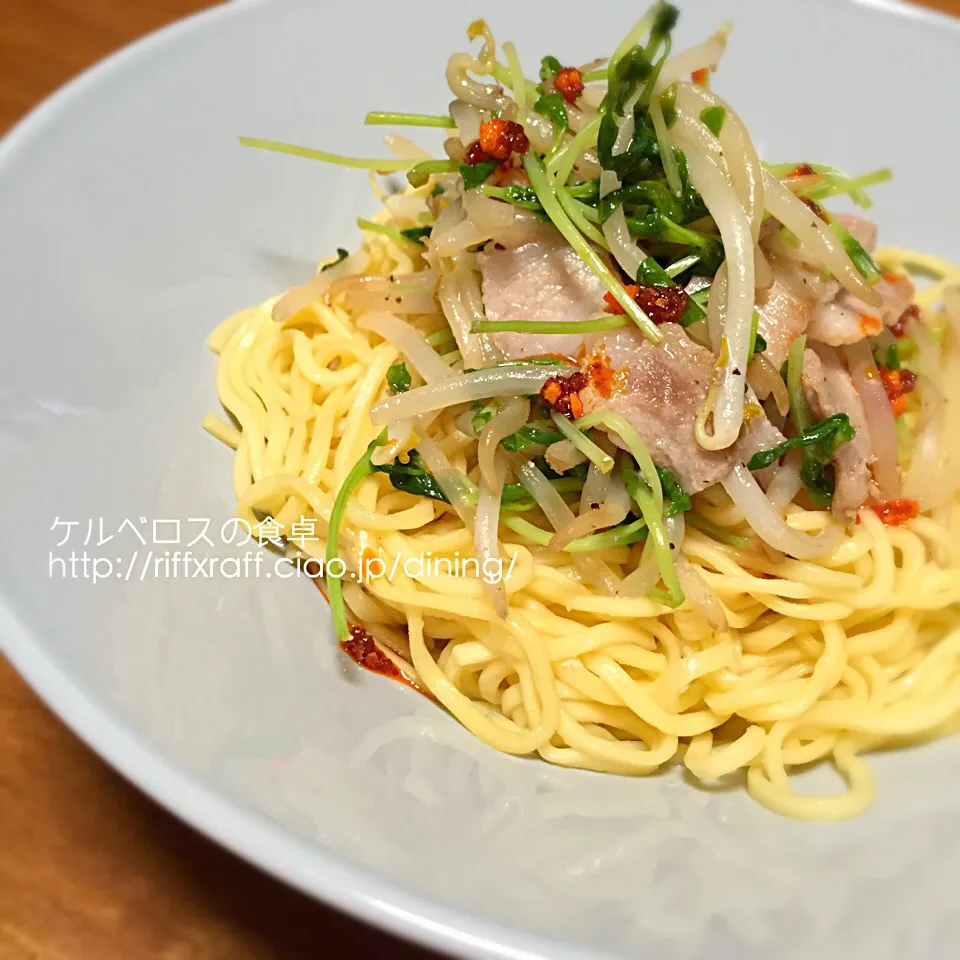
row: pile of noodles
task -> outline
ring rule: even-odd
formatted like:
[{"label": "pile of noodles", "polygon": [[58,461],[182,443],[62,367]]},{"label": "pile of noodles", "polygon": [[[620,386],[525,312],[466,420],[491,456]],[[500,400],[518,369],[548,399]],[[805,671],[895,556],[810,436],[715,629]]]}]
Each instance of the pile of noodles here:
[{"label": "pile of noodles", "polygon": [[[870,508],[844,527],[827,512],[799,507],[797,465],[789,457],[764,491],[744,466],[693,499],[693,510],[662,521],[667,549],[685,600],[678,608],[664,603],[660,560],[643,541],[592,549],[566,549],[625,519],[630,501],[618,480],[591,465],[582,495],[561,495],[531,461],[537,447],[510,455],[497,443],[527,421],[529,400],[555,368],[494,367],[500,358],[490,340],[471,331],[485,318],[475,249],[490,239],[510,248],[543,235],[544,224],[529,212],[453,186],[452,175],[440,171],[418,186],[387,196],[361,247],[299,288],[229,318],[212,335],[218,395],[233,424],[208,414],[205,428],[233,448],[237,514],[253,525],[272,517],[299,555],[329,556],[325,534],[339,490],[376,437],[388,432],[372,461],[383,464],[416,448],[450,503],[397,490],[382,471],[363,476],[347,503],[334,550],[355,574],[362,558],[380,558],[392,576],[341,580],[345,604],[407,676],[488,745],[512,754],[537,754],[553,764],[638,775],[680,762],[697,778],[712,779],[744,771],[748,792],[773,810],[805,819],[837,819],[860,813],[872,800],[875,785],[861,753],[950,733],[960,717],[960,309],[960,270],[933,258],[891,248],[876,255],[881,266],[934,278],[918,297],[919,408],[906,416],[910,443],[901,443],[902,495],[918,500],[922,514],[902,526],[888,528]],[[701,86],[679,81],[671,139],[686,152],[691,177],[719,229],[725,249],[702,335],[721,357],[710,398],[697,423],[697,439],[705,448],[723,448],[739,433],[755,291],[769,283],[769,267],[757,243],[765,213],[780,221],[844,286],[870,303],[876,298],[835,238],[781,182],[761,167],[748,133],[729,105],[719,139],[698,120],[703,108],[723,102]],[[486,30],[482,51],[451,56],[446,77],[456,99],[447,153],[457,162],[490,109],[521,120],[536,151],[551,149],[552,126],[532,108],[522,78],[509,96],[500,85],[473,78],[519,69],[512,45],[505,45],[507,69],[496,63],[493,39]],[[615,189],[595,157],[596,112],[604,88],[587,87],[547,176],[601,176],[601,191]],[[700,46],[666,60],[657,83],[660,90],[718,62],[726,36],[722,31]],[[836,796],[797,792],[789,774],[822,759],[833,763],[848,787]],[[630,276],[646,255],[615,215],[593,231]],[[501,558],[511,577],[493,585],[452,563],[463,557]],[[391,397],[386,373],[400,358],[427,389]],[[502,512],[503,485],[521,482],[536,501],[533,511]],[[470,401],[501,397],[499,412],[476,435]],[[407,575],[402,560],[420,556],[451,560],[451,568]],[[428,222],[439,211],[425,254],[398,234]],[[410,142],[394,136],[391,146],[406,165],[424,158]],[[301,521],[314,520],[318,539],[296,540]],[[602,503],[603,522],[584,509],[587,502]],[[436,204],[436,183],[447,184],[445,203]],[[625,43],[631,45],[650,25],[641,23]]]}]

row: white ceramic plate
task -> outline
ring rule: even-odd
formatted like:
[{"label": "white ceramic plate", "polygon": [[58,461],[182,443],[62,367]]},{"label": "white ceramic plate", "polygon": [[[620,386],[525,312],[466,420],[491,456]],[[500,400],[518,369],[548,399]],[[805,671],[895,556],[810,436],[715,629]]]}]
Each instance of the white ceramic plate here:
[{"label": "white ceramic plate", "polygon": [[[198,428],[201,415],[216,402],[205,335],[224,316],[308,276],[316,259],[357,240],[354,217],[373,208],[365,176],[238,148],[237,134],[263,135],[357,154],[378,150],[379,133],[360,126],[368,108],[438,111],[447,104],[443,64],[480,8],[427,2],[409,5],[236,2],[164,31],[98,66],[41,107],[0,145],[0,456],[5,520],[0,555],[0,632],[11,659],[53,708],[112,765],[190,823],[290,883],[381,926],[464,957],[581,958],[956,957],[960,952],[955,880],[960,867],[960,749],[955,741],[875,759],[880,799],[858,822],[824,826],[792,823],[765,812],[739,791],[702,793],[674,775],[635,780],[582,774],[496,754],[473,740],[443,713],[401,686],[360,674],[334,647],[324,602],[310,584],[272,577],[165,578],[140,574],[149,552],[184,550],[209,517],[207,536],[189,549],[200,558],[242,555],[219,536],[232,511],[230,455]],[[856,171],[893,165],[896,184],[875,191],[882,238],[960,259],[960,195],[956,188],[960,37],[956,23],[918,12],[844,2],[697,1],[685,4],[678,42],[698,40],[730,15],[737,26],[716,87],[742,112],[767,159],[825,160]],[[529,66],[547,51],[575,62],[609,51],[638,11],[625,4],[487,2],[481,5],[500,39],[515,38]],[[83,555],[100,558],[98,584],[82,577]]]}]

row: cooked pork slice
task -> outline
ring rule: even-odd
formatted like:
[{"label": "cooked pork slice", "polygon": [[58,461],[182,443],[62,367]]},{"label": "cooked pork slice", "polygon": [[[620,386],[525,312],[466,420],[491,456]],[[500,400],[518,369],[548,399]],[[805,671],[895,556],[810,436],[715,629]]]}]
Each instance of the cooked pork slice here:
[{"label": "cooked pork slice", "polygon": [[810,339],[833,346],[850,344],[880,333],[883,327],[894,325],[913,300],[914,286],[906,275],[883,275],[874,287],[883,296],[883,304],[879,308],[868,305],[845,290],[833,279],[824,280],[816,273],[785,257],[771,257],[774,283],[766,291],[758,291],[757,308],[759,315],[758,331],[767,343],[766,356],[778,368],[783,364],[792,341],[805,332]]},{"label": "cooked pork slice", "polygon": [[816,417],[822,419],[838,413],[846,413],[855,432],[853,440],[840,445],[835,456],[836,484],[833,503],[834,513],[841,518],[850,518],[869,495],[871,480],[869,465],[873,457],[864,408],[851,379],[836,352],[829,348],[819,347],[816,351],[809,349],[805,351],[802,381],[805,396]]},{"label": "cooked pork slice", "polygon": [[872,222],[854,215],[844,214],[831,214],[831,219],[843,227],[869,252],[873,252],[876,248],[878,235],[877,226]]},{"label": "cooked pork slice", "polygon": [[873,287],[883,296],[883,304],[879,308],[868,305],[845,290],[840,291],[834,299],[820,306],[815,310],[807,332],[811,339],[833,346],[849,344],[880,333],[884,326],[893,326],[913,300],[914,286],[906,275],[884,275]]},{"label": "cooked pork slice", "polygon": [[[527,243],[514,249],[497,250],[490,247],[478,256],[482,277],[483,299],[487,320],[585,320],[604,314],[606,287],[589,269],[577,253],[557,233],[555,241]],[[507,360],[547,354],[575,357],[584,341],[583,336],[574,334],[547,334],[497,333],[492,338]]]},{"label": "cooked pork slice", "polygon": [[678,324],[663,324],[659,328],[664,337],[662,344],[654,345],[637,330],[629,328],[589,337],[585,367],[589,371],[609,371],[609,375],[592,375],[590,384],[579,392],[585,413],[601,410],[611,410],[621,415],[635,428],[657,464],[672,471],[684,489],[693,494],[721,480],[734,464],[734,450],[710,451],[700,448],[693,433],[696,416],[705,399],[714,365],[714,357],[708,350],[689,339]]},{"label": "cooked pork slice", "polygon": [[590,383],[579,394],[585,413],[606,409],[618,413],[635,428],[658,465],[670,470],[688,493],[695,493],[721,480],[737,462],[782,441],[783,437],[771,425],[757,405],[740,441],[728,450],[711,451],[701,448],[695,439],[694,426],[697,414],[705,400],[714,365],[714,357],[708,350],[692,341],[678,324],[668,323],[658,327],[665,338],[660,345],[651,344],[638,330],[630,328],[589,337],[584,365]]},{"label": "cooked pork slice", "polygon": [[736,446],[737,459],[747,464],[754,454],[776,447],[786,439],[780,431],[767,417],[751,392],[745,408],[745,422]]},{"label": "cooked pork slice", "polygon": [[806,331],[817,303],[816,292],[811,289],[807,271],[784,259],[772,259],[770,265],[773,269],[773,284],[765,290],[757,291],[757,313],[761,316],[756,329],[767,345],[765,352],[767,359],[779,370],[790,349],[790,344]]},{"label": "cooked pork slice", "polygon": [[787,356],[790,346],[796,338],[806,331],[818,304],[835,296],[839,284],[820,281],[819,277],[806,270],[800,265],[782,257],[773,257],[771,263],[774,280],[770,287],[757,293],[756,305],[759,317],[758,332],[767,344],[765,355],[778,370]]}]

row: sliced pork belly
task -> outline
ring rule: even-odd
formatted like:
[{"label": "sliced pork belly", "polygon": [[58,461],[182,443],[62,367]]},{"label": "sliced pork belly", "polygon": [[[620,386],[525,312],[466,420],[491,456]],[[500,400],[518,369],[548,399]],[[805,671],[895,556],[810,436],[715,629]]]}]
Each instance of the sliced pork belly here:
[{"label": "sliced pork belly", "polygon": [[748,397],[748,402],[745,408],[745,422],[735,448],[739,460],[747,464],[754,454],[773,448],[783,442],[786,438],[766,416],[751,391]]},{"label": "sliced pork belly", "polygon": [[759,315],[758,332],[767,344],[765,355],[778,370],[782,365],[794,340],[806,332],[818,303],[828,300],[835,295],[839,285],[834,281],[832,285],[825,283],[798,264],[783,257],[777,257],[770,260],[774,279],[773,284],[766,290],[757,292],[756,307]]},{"label": "sliced pork belly", "polygon": [[[497,250],[490,247],[478,256],[482,277],[482,290],[486,317],[490,320],[587,320],[604,314],[606,287],[557,233],[554,240],[527,243],[514,249]],[[548,354],[575,357],[584,341],[583,336],[574,334],[543,335],[511,333],[499,333],[491,336],[506,360]]]},{"label": "sliced pork belly", "polygon": [[833,505],[834,514],[842,518],[849,518],[869,496],[872,477],[869,467],[873,457],[864,408],[852,381],[836,352],[829,348],[819,347],[805,351],[802,381],[805,396],[816,417],[822,419],[838,413],[846,413],[856,433],[852,440],[839,446],[835,457],[836,483]]},{"label": "sliced pork belly", "polygon": [[637,329],[629,328],[593,336],[588,339],[584,370],[605,372],[603,376],[591,375],[591,383],[579,393],[585,413],[608,409],[621,415],[635,428],[657,464],[670,470],[688,493],[695,493],[721,480],[735,464],[760,449],[775,445],[783,439],[762,413],[758,405],[739,442],[728,450],[706,451],[697,444],[694,432],[696,416],[705,400],[715,360],[708,350],[692,341],[678,324],[667,323],[658,327],[665,338],[660,345],[651,344]]},{"label": "sliced pork belly", "polygon": [[612,377],[597,378],[579,393],[585,413],[601,410],[610,410],[620,414],[636,429],[657,465],[670,469],[687,492],[697,492],[721,480],[734,465],[734,450],[710,451],[699,448],[694,435],[695,418],[705,399],[715,360],[710,352],[689,339],[678,324],[664,324],[659,327],[665,338],[660,345],[651,344],[639,331],[628,328],[590,338],[585,369],[610,368]]},{"label": "sliced pork belly", "polygon": [[884,326],[893,326],[913,300],[914,286],[906,275],[891,275],[882,277],[873,288],[883,296],[883,305],[879,308],[868,305],[845,290],[840,291],[832,301],[822,305],[815,310],[807,332],[811,339],[833,346],[847,345],[880,333]]},{"label": "sliced pork belly", "polygon": [[[767,291],[758,291],[757,306],[759,317],[758,331],[767,343],[766,355],[778,369],[786,358],[791,343],[800,335],[806,333],[810,339],[833,346],[850,344],[880,333],[883,327],[894,325],[913,300],[914,286],[905,275],[884,275],[874,287],[883,297],[883,305],[879,308],[868,305],[840,287],[835,279],[822,280],[819,275],[784,257],[775,257],[770,260],[775,281]],[[857,220],[859,224],[873,225]]]}]

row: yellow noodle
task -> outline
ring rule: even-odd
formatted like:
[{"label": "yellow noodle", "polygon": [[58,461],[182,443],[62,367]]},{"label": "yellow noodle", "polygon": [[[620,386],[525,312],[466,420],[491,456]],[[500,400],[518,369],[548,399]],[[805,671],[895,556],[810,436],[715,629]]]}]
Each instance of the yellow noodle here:
[{"label": "yellow noodle", "polygon": [[[858,753],[954,732],[960,720],[960,511],[950,508],[891,529],[866,509],[831,555],[815,563],[773,558],[763,550],[734,548],[698,530],[687,531],[685,554],[723,603],[728,628],[717,636],[689,605],[674,611],[648,598],[605,596],[583,582],[572,555],[536,547],[519,534],[501,530],[504,561],[516,560],[507,587],[509,618],[499,620],[475,572],[403,569],[405,557],[471,557],[473,537],[447,505],[397,492],[380,473],[364,479],[348,505],[339,546],[348,569],[356,572],[360,553],[399,567],[394,576],[344,584],[345,599],[358,620],[388,626],[406,670],[470,731],[495,749],[516,754],[537,754],[550,763],[619,774],[642,775],[681,759],[692,776],[706,780],[744,771],[748,792],[771,809],[805,819],[837,819],[861,813],[873,800],[874,781]],[[221,402],[237,426],[208,414],[203,427],[236,451],[234,473],[238,515],[252,524],[272,515],[287,536],[300,519],[316,521],[318,537],[300,552],[322,558],[330,509],[344,477],[376,433],[368,412],[385,394],[385,372],[398,355],[394,347],[359,329],[343,303],[324,298],[279,324],[270,318],[274,299],[228,318],[208,339],[217,357],[216,384]],[[876,254],[884,268],[928,272],[936,282],[916,298],[922,308],[933,308],[948,283],[960,282],[960,270],[928,256],[889,248]],[[475,442],[455,430],[456,408],[437,415],[431,432],[454,465],[476,478]],[[409,273],[422,265],[387,236],[366,234],[369,274]],[[791,773],[815,761],[831,762],[846,781],[846,792],[813,797],[795,790]],[[718,489],[696,496],[697,510],[732,534],[750,535],[740,513]],[[790,506],[789,523],[799,531],[819,532],[825,514]],[[617,548],[604,556],[622,575],[635,567],[640,550]],[[437,330],[436,318],[406,318],[425,334]],[[545,530],[544,518],[526,514]]]}]

